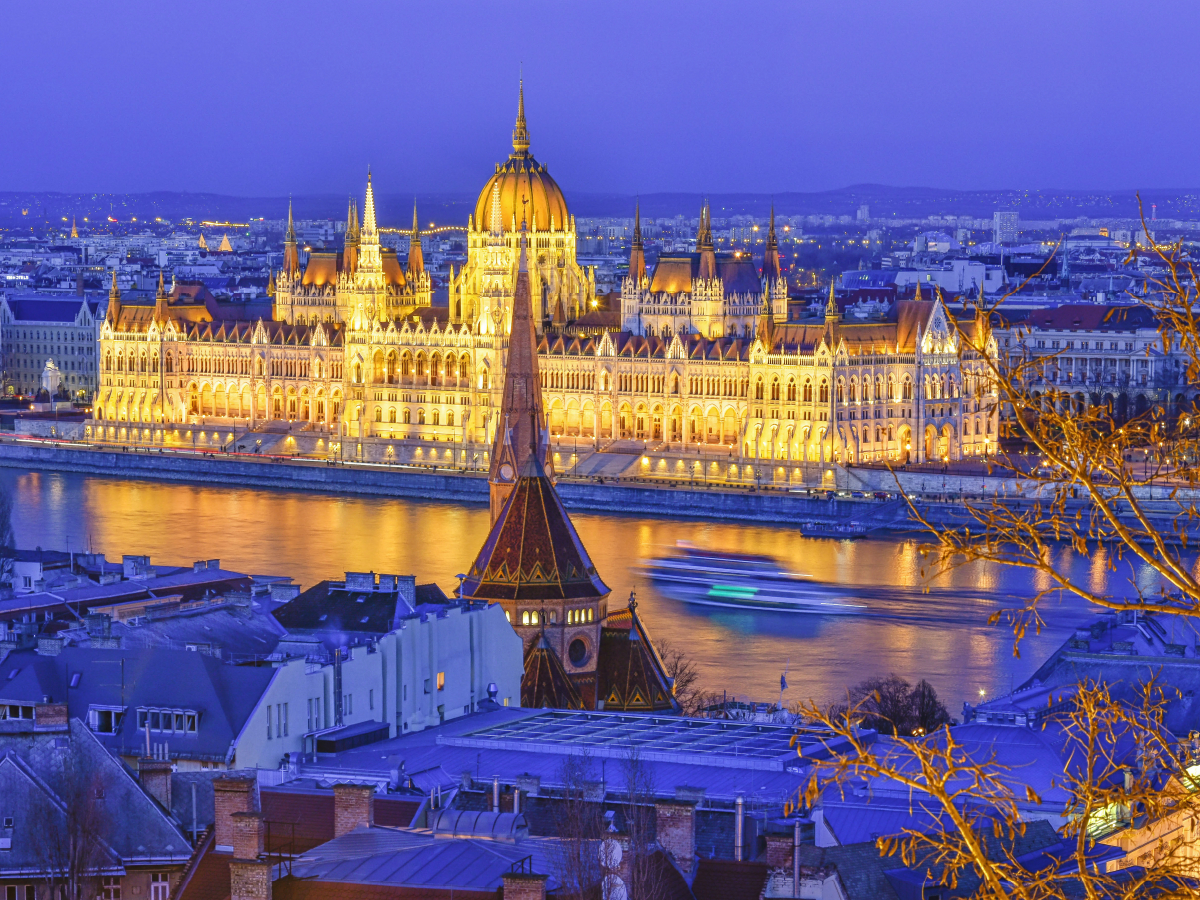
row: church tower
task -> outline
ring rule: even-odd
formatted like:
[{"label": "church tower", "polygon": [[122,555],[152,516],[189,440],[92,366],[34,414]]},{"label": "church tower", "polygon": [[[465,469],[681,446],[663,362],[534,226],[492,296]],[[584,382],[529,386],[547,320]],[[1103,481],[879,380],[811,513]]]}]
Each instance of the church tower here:
[{"label": "church tower", "polygon": [[490,508],[492,521],[496,521],[517,480],[531,457],[548,468],[548,436],[543,409],[536,348],[537,336],[532,314],[526,231],[522,221],[516,288],[513,301],[502,401],[497,416],[489,477]]}]

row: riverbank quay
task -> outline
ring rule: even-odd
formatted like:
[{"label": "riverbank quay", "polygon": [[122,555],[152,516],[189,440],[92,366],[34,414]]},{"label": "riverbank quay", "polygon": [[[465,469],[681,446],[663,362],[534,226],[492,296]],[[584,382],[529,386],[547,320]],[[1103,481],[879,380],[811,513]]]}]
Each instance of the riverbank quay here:
[{"label": "riverbank quay", "polygon": [[[489,496],[486,474],[442,468],[319,460],[159,448],[122,449],[84,444],[7,438],[0,441],[0,466],[128,479],[139,479],[389,497],[445,502],[486,504]],[[776,523],[812,530],[816,533],[849,536],[870,532],[905,532],[917,529],[903,500],[817,496],[786,489],[754,486],[732,487],[682,483],[669,484],[620,482],[565,475],[559,477],[558,487],[565,504],[571,509],[608,514]],[[936,517],[943,505],[949,515],[961,504],[929,504]]]},{"label": "riverbank quay", "polygon": [[[603,514],[771,523],[794,527],[814,536],[853,537],[874,534],[909,534],[925,532],[898,491],[909,492],[930,525],[951,527],[972,522],[967,506],[997,495],[1014,504],[1028,503],[1015,480],[947,474],[836,467],[836,489],[799,488],[766,484],[730,485],[726,483],[631,477],[574,476],[569,470],[558,475],[559,492],[567,508]],[[488,496],[486,473],[443,466],[346,461],[157,447],[116,447],[78,442],[19,437],[0,439],[0,466],[121,478],[400,498],[440,502],[486,504]],[[1169,488],[1155,489],[1164,533],[1171,533],[1171,518],[1179,514],[1181,503],[1195,503],[1200,492],[1180,490],[1174,500],[1167,499]]]}]

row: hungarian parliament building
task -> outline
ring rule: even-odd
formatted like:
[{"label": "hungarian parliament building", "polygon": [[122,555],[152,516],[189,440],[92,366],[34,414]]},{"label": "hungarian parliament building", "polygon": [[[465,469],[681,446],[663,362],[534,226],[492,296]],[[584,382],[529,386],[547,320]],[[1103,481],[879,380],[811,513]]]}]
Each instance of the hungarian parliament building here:
[{"label": "hungarian parliament building", "polygon": [[381,246],[369,174],[361,218],[352,204],[342,250],[311,251],[302,265],[290,209],[283,268],[273,277],[271,321],[228,318],[218,304],[160,286],[155,302],[123,303],[114,281],[100,342],[100,380],[90,432],[97,439],[158,441],[183,431],[223,429],[227,434],[283,429],[341,458],[392,459],[412,446],[437,447],[457,465],[472,455],[483,467],[494,436],[521,236],[526,234],[538,360],[551,438],[558,446],[604,448],[617,441],[637,441],[647,453],[727,449],[730,458],[800,464],[953,460],[994,451],[997,438],[996,400],[976,346],[994,358],[995,344],[980,314],[957,323],[940,295],[849,304],[835,297],[789,317],[787,284],[771,222],[764,258],[715,251],[709,209],[702,208],[695,252],[663,254],[648,268],[637,222],[619,309],[599,309],[593,273],[577,262],[575,220],[558,185],[531,153],[522,91],[510,155],[487,180],[467,224],[467,263],[449,278],[449,305],[434,307],[415,218],[407,261]]}]

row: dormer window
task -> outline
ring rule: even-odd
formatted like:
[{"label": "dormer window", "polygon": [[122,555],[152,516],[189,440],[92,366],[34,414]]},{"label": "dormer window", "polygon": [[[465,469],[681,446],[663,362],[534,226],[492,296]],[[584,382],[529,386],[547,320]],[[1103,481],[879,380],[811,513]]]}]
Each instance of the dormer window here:
[{"label": "dormer window", "polygon": [[193,734],[197,732],[199,714],[194,710],[138,708],[137,713],[137,726],[139,731],[147,730],[164,733]]}]

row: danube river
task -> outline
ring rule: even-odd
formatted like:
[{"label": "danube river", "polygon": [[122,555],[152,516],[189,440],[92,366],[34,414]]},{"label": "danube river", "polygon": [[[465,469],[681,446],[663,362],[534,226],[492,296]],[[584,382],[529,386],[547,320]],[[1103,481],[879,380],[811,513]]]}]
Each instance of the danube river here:
[{"label": "danube river", "polygon": [[[1045,600],[1046,629],[1022,641],[1020,658],[1013,658],[1011,631],[985,623],[991,612],[1032,594],[1037,585],[1029,573],[978,564],[926,584],[916,540],[819,540],[782,527],[578,514],[572,520],[618,605],[635,589],[640,610],[654,637],[685,649],[700,666],[703,686],[739,697],[778,699],[781,672],[788,668],[786,700],[833,699],[862,678],[894,672],[912,681],[928,678],[955,715],[964,700],[1004,692],[1029,676],[1053,649],[1098,612],[1075,599]],[[15,492],[14,528],[18,546],[101,551],[114,560],[125,554],[148,554],[155,563],[190,564],[194,559],[219,558],[225,568],[253,573],[290,575],[304,587],[350,570],[416,574],[419,582],[436,581],[449,593],[471,563],[488,529],[488,508],[389,499],[175,484],[1,469],[0,481]],[[725,550],[772,554],[787,561],[791,569],[839,586],[840,595],[863,606],[862,614],[840,617],[702,610],[657,595],[637,569],[640,560],[663,552],[681,540]],[[1092,588],[1129,594],[1128,579],[1109,573],[1102,557],[1071,561]]]}]

